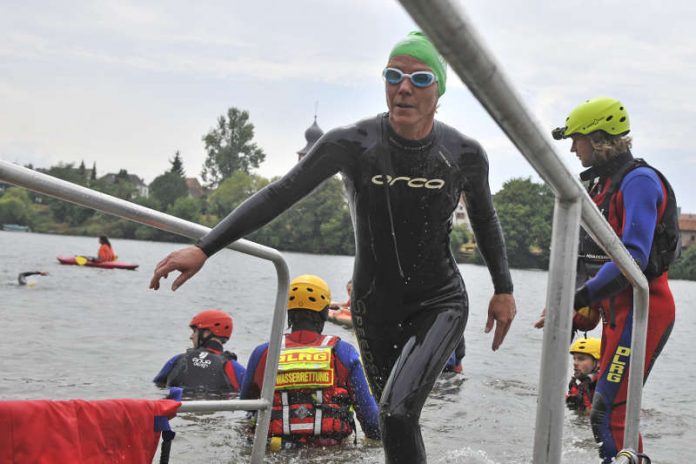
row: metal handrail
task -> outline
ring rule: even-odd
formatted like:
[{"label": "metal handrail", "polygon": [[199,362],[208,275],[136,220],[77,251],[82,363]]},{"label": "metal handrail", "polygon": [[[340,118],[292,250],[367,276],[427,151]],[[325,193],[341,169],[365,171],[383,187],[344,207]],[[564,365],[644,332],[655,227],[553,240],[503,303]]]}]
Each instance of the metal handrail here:
[{"label": "metal handrail", "polygon": [[555,192],[556,200],[546,305],[548,309],[542,347],[542,360],[534,448],[534,464],[561,463],[561,444],[564,408],[563,403],[563,387],[568,364],[567,344],[570,339],[572,306],[577,252],[578,219],[582,220],[583,227],[605,250],[634,287],[634,314],[624,447],[637,449],[646,342],[648,307],[648,284],[646,278],[576,178],[560,160],[549,140],[524,105],[500,67],[486,47],[459,5],[450,0],[399,0],[410,15],[432,41],[457,74],[535,170]]},{"label": "metal handrail", "polygon": [[[261,464],[265,454],[272,402],[286,312],[286,301],[288,289],[289,273],[287,263],[277,250],[242,239],[228,245],[230,249],[271,261],[275,266],[278,282],[267,360],[260,400],[195,401],[183,402],[179,412],[196,412],[226,410],[259,410],[251,459],[254,464]],[[210,228],[197,224],[139,205],[120,199],[4,161],[0,159],[0,181],[20,186],[39,193],[47,195],[129,220],[193,239],[198,239],[207,233]]]}]

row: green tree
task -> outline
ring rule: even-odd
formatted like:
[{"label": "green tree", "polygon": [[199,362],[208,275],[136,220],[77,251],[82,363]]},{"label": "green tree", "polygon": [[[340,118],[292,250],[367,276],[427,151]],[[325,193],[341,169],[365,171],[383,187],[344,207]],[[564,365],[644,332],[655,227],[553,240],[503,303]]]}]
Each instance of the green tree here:
[{"label": "green tree", "polygon": [[32,203],[28,192],[24,189],[16,187],[9,187],[0,198],[0,224],[7,224],[32,225],[33,212],[32,211]]},{"label": "green tree", "polygon": [[525,179],[517,178],[506,181],[501,190],[495,194],[493,199],[505,237],[509,263],[512,267],[548,269],[554,200],[554,194],[547,185],[532,182],[530,178]]},{"label": "green tree", "polygon": [[671,279],[692,280],[696,280],[696,244],[686,249],[682,254],[669,268],[669,276]]},{"label": "green tree", "polygon": [[220,183],[217,189],[208,197],[208,211],[221,217],[225,216],[250,196],[268,184],[268,180],[260,176],[240,171],[236,171],[229,177]]},{"label": "green tree", "polygon": [[170,160],[171,166],[170,171],[178,175],[183,178],[185,177],[185,172],[183,168],[183,162],[181,158],[180,150],[176,150],[174,158]]},{"label": "green tree", "polygon": [[179,198],[187,196],[188,190],[184,178],[174,171],[169,171],[153,179],[149,187],[149,191],[150,197],[155,199],[163,211],[170,207]]},{"label": "green tree", "polygon": [[251,239],[275,248],[283,250],[327,254],[339,254],[350,255],[354,254],[354,238],[349,209],[344,196],[342,184],[338,178],[333,177],[321,184],[315,191],[278,217],[268,225],[251,235]]},{"label": "green tree", "polygon": [[230,107],[227,113],[227,118],[223,115],[218,118],[217,127],[208,132],[203,138],[207,155],[201,175],[208,186],[215,187],[235,172],[239,170],[249,173],[252,168],[257,168],[265,158],[264,152],[253,142],[254,132],[254,126],[249,121],[249,112]]},{"label": "green tree", "polygon": [[200,214],[200,205],[198,200],[188,197],[179,197],[169,209],[167,213],[185,220],[197,222],[197,219]]},{"label": "green tree", "polygon": [[[94,215],[94,210],[75,205],[62,200],[50,198],[47,202],[52,215],[55,220],[62,223],[66,223],[70,225],[79,225]],[[87,180],[83,174],[81,174],[79,168],[75,168],[73,163],[64,164],[60,163],[56,166],[52,166],[45,172],[50,175],[82,186],[86,186]]]},{"label": "green tree", "polygon": [[464,261],[464,256],[462,252],[462,245],[469,242],[471,235],[466,225],[461,224],[459,225],[453,226],[452,230],[450,233],[450,248],[454,256],[458,262]]}]

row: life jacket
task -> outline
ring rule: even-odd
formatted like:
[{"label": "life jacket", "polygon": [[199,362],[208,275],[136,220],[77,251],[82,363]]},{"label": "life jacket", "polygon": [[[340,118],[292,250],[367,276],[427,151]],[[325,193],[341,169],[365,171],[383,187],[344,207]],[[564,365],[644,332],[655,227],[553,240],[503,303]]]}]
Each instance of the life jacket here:
[{"label": "life jacket", "polygon": [[[179,358],[167,377],[166,387],[183,387],[186,393],[196,392],[201,393],[219,393],[239,391],[240,387],[239,382],[234,373],[234,369],[226,369],[226,363],[230,360],[227,356],[209,350],[203,347],[189,349]],[[232,378],[227,375],[231,370]]]},{"label": "life jacket", "polygon": [[597,373],[595,372],[586,377],[582,380],[573,377],[569,383],[568,392],[566,395],[566,404],[569,409],[574,409],[582,411],[589,411],[591,410],[594,393],[596,386],[596,377]]},{"label": "life jacket", "polygon": [[291,341],[286,334],[282,344],[269,430],[269,437],[291,437],[299,439],[318,438],[333,438],[339,441],[351,434],[355,428],[351,407],[351,399],[344,380],[337,379],[335,365],[337,361],[333,348],[340,339],[334,336],[322,336],[310,345],[298,345]]},{"label": "life jacket", "polygon": [[[617,194],[624,178],[631,171],[639,167],[647,167],[655,171],[662,183],[664,200],[658,209],[658,222],[656,226],[646,268],[643,272],[648,280],[660,275],[668,270],[669,266],[679,255],[681,251],[681,243],[679,229],[679,214],[675,195],[671,186],[663,174],[642,159],[630,159],[622,165],[606,180],[601,192],[596,193],[590,192],[593,200],[616,233],[621,237],[623,230],[623,211],[618,210]],[[583,228],[581,229],[578,259],[582,262],[587,277],[592,277],[597,273],[600,267],[611,259]]]},{"label": "life jacket", "polygon": [[102,244],[98,251],[98,257],[99,261],[109,262],[116,260],[115,254],[110,246],[106,244]]}]

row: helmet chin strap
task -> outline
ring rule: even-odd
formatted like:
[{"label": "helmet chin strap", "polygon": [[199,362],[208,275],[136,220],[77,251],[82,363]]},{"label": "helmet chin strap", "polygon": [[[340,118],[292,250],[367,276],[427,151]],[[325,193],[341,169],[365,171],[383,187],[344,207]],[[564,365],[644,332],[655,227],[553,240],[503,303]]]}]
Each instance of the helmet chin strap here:
[{"label": "helmet chin strap", "polygon": [[[208,341],[210,341],[213,337],[213,335],[211,331],[206,329],[200,329],[196,329],[198,335],[197,336],[197,343],[195,347],[195,348],[199,348],[206,345]],[[202,332],[207,331],[207,335],[204,336]]]}]

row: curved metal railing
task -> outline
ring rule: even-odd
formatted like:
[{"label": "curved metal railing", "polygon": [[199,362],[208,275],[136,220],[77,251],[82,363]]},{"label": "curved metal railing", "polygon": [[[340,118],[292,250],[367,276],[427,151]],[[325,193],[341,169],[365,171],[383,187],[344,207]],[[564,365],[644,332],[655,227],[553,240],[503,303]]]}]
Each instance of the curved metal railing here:
[{"label": "curved metal railing", "polygon": [[[276,376],[286,312],[286,301],[288,289],[289,273],[287,264],[282,256],[277,250],[242,239],[230,244],[228,248],[273,262],[275,266],[278,282],[267,360],[260,400],[192,401],[183,402],[178,412],[205,412],[225,410],[259,410],[251,460],[255,464],[262,463],[265,452]],[[197,239],[209,232],[209,228],[139,205],[120,199],[4,161],[0,159],[0,181],[23,187],[33,191],[156,228],[193,239]]]}]

